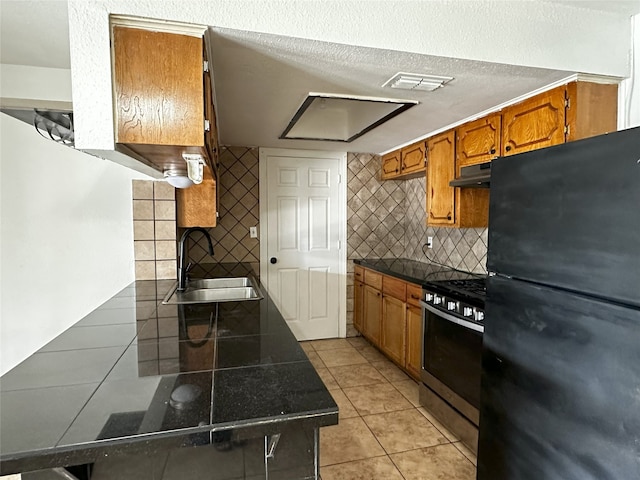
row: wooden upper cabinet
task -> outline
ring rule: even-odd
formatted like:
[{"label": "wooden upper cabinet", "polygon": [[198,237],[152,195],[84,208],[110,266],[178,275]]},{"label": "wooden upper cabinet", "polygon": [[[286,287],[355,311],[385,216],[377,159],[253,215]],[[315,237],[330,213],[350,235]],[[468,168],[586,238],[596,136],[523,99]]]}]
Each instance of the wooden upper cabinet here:
[{"label": "wooden upper cabinet", "polygon": [[202,38],[124,27],[114,26],[113,33],[116,121],[116,142],[128,144],[183,145],[203,145],[203,120],[204,116],[203,93]]},{"label": "wooden upper cabinet", "polygon": [[566,87],[567,91],[566,124],[567,128],[566,141],[572,141],[612,132],[617,130],[617,120],[618,88],[617,84],[601,84],[586,82],[571,82]]},{"label": "wooden upper cabinet", "polygon": [[456,132],[456,158],[458,166],[466,166],[489,161],[495,157],[500,155],[501,149],[501,122],[502,118],[501,114],[497,113],[465,124],[459,127]]},{"label": "wooden upper cabinet", "polygon": [[177,226],[182,228],[197,227],[215,227],[217,224],[217,200],[216,183],[208,166],[204,166],[203,179],[202,183],[183,189],[176,189]]},{"label": "wooden upper cabinet", "polygon": [[398,179],[404,179],[413,178],[424,175],[426,168],[426,142],[423,141],[386,154],[382,158],[382,169],[381,180]]},{"label": "wooden upper cabinet", "polygon": [[452,226],[456,223],[455,214],[455,188],[449,186],[449,182],[455,178],[455,135],[453,130],[430,138],[428,142],[427,187],[426,209],[427,213],[427,225],[447,225]]},{"label": "wooden upper cabinet", "polygon": [[209,63],[203,41],[203,64],[207,65],[203,77],[204,104],[205,118],[204,133],[207,152],[211,160],[212,167],[216,169],[218,164],[219,148],[217,126],[217,122],[213,98],[212,86],[212,82]]},{"label": "wooden upper cabinet", "polygon": [[116,149],[133,156],[141,157],[160,171],[175,167],[187,169],[182,154],[199,154],[216,174],[215,158],[218,150],[215,114],[210,73],[205,72],[206,51],[203,37],[155,31],[118,25],[113,25],[112,30],[112,47]]},{"label": "wooden upper cabinet", "polygon": [[423,141],[401,149],[401,174],[409,174],[417,172],[425,172],[426,148],[426,142]]},{"label": "wooden upper cabinet", "polygon": [[382,157],[382,170],[381,179],[384,180],[393,178],[398,176],[400,173],[401,164],[400,151],[395,151],[387,154]]},{"label": "wooden upper cabinet", "polygon": [[531,98],[515,105],[505,108],[502,115],[502,155],[506,156],[564,143],[565,139],[565,95],[566,87],[562,86]]}]

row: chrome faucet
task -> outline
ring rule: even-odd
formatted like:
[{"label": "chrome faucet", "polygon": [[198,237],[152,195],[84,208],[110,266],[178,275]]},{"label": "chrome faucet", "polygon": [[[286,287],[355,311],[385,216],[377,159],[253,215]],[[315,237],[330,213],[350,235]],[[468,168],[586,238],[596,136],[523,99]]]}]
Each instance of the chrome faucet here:
[{"label": "chrome faucet", "polygon": [[206,237],[208,244],[209,254],[213,256],[214,252],[211,238],[208,232],[203,227],[191,227],[184,232],[179,242],[178,278],[178,290],[184,290],[186,287],[187,272],[189,268],[190,264],[188,266],[186,258],[187,256],[185,245],[188,238],[192,232],[197,231],[201,232]]}]

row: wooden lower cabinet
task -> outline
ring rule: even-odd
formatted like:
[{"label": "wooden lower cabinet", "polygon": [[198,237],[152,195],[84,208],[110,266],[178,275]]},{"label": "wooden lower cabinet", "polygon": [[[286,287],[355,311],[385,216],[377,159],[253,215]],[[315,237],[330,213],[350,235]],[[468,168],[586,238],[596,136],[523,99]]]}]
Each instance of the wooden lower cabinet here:
[{"label": "wooden lower cabinet", "polygon": [[422,287],[397,278],[379,273],[369,269],[358,267],[358,276],[354,281],[354,327],[396,364],[418,382],[420,378],[422,345],[422,313],[419,301],[422,295]]},{"label": "wooden lower cabinet", "polygon": [[364,284],[358,281],[355,281],[354,288],[354,313],[353,322],[354,326],[358,331],[362,332],[363,328],[363,306]]},{"label": "wooden lower cabinet", "polygon": [[382,301],[382,319],[381,340],[380,347],[392,360],[402,366],[405,366],[405,321],[406,303],[399,299],[388,295],[384,295]]},{"label": "wooden lower cabinet", "polygon": [[382,295],[381,291],[369,285],[364,285],[363,302],[363,327],[362,331],[363,335],[376,345],[380,345],[381,333],[382,305]]},{"label": "wooden lower cabinet", "polygon": [[419,379],[420,377],[422,349],[422,308],[411,305],[407,305],[406,310],[406,346],[405,367],[412,377]]}]

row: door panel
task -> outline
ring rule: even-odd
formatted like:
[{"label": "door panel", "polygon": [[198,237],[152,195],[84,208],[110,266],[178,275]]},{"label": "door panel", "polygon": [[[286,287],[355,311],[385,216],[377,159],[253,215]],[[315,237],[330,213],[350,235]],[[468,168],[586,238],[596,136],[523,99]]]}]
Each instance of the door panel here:
[{"label": "door panel", "polygon": [[381,178],[382,180],[394,177],[400,175],[400,151],[395,151],[390,153],[383,156],[382,161],[382,171]]},{"label": "door panel", "polygon": [[298,225],[298,221],[300,214],[299,210],[298,199],[294,197],[280,197],[277,202],[277,217],[278,232],[277,239],[279,251],[290,250],[299,250],[298,235],[299,230]]},{"label": "door panel", "polygon": [[458,128],[457,133],[456,158],[457,158],[457,172],[459,176],[461,167],[489,161],[500,154],[501,150],[500,146],[501,140],[501,114],[498,113],[466,124]]},{"label": "door panel", "polygon": [[330,302],[327,296],[329,289],[329,266],[324,267],[313,267],[309,269],[309,293],[310,319],[325,318],[329,315],[328,306]]},{"label": "door panel", "polygon": [[280,302],[280,311],[285,320],[293,320],[299,317],[299,294],[298,290],[299,284],[299,273],[297,269],[287,269],[281,268],[277,270],[278,278],[277,284],[279,292],[287,292],[287,295],[283,295]]},{"label": "door panel", "polygon": [[406,368],[415,379],[419,380],[420,378],[422,343],[422,311],[420,307],[409,305],[407,306],[406,331]]},{"label": "door panel", "polygon": [[363,332],[363,306],[364,285],[362,282],[356,281],[354,287],[354,313],[353,322],[354,326],[359,332]]},{"label": "door panel", "polygon": [[454,132],[452,131],[434,137],[428,141],[427,188],[427,209],[428,217],[427,221],[429,225],[454,225],[456,221],[455,214],[455,188],[449,186],[449,182],[455,178],[455,155]]},{"label": "door panel", "polygon": [[269,293],[298,339],[330,338],[338,336],[341,309],[340,280],[340,213],[338,209],[340,201],[339,170],[341,161],[337,158],[319,158],[268,154],[265,159],[267,164],[266,177],[266,231],[267,259],[275,262],[266,264],[266,285]]},{"label": "door panel", "polygon": [[363,311],[363,326],[364,324],[363,334],[371,340],[375,344],[380,344],[380,337],[382,310],[382,295],[380,291],[370,286],[366,285],[364,287],[363,302],[364,306]]},{"label": "door panel", "polygon": [[329,216],[330,212],[329,198],[324,197],[322,198],[309,198],[309,229],[310,241],[309,250],[328,250],[330,247],[330,220]]},{"label": "door panel", "polygon": [[521,103],[505,108],[503,115],[503,134],[502,141],[503,155],[506,156],[564,143],[565,137],[564,129],[565,125],[565,93],[566,87],[563,86],[532,98]]},{"label": "door panel", "polygon": [[401,366],[405,366],[404,358],[405,354],[405,311],[406,305],[403,301],[393,297],[385,295],[382,302],[383,306],[381,338],[381,349],[393,360]]}]

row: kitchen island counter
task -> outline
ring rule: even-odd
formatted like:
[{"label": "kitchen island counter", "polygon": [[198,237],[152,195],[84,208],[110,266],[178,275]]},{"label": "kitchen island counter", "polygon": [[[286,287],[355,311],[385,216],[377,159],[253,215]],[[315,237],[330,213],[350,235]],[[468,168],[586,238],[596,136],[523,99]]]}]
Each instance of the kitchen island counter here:
[{"label": "kitchen island counter", "polygon": [[[263,300],[193,305],[163,305],[161,301],[176,282],[160,280],[134,282],[0,378],[0,474],[6,474],[58,467],[95,463],[97,468],[108,459],[134,455],[169,457],[185,447],[213,448],[220,452],[254,449],[258,459],[270,449],[277,446],[280,433],[285,446],[290,435],[299,436],[293,443],[306,452],[312,464],[297,467],[295,478],[313,478],[317,472],[317,428],[338,423],[338,408],[276,307],[263,289]],[[247,264],[222,265],[207,272],[208,276],[243,276],[251,272]],[[262,479],[264,468],[258,465],[251,470],[245,464],[239,477],[252,475]]]}]

